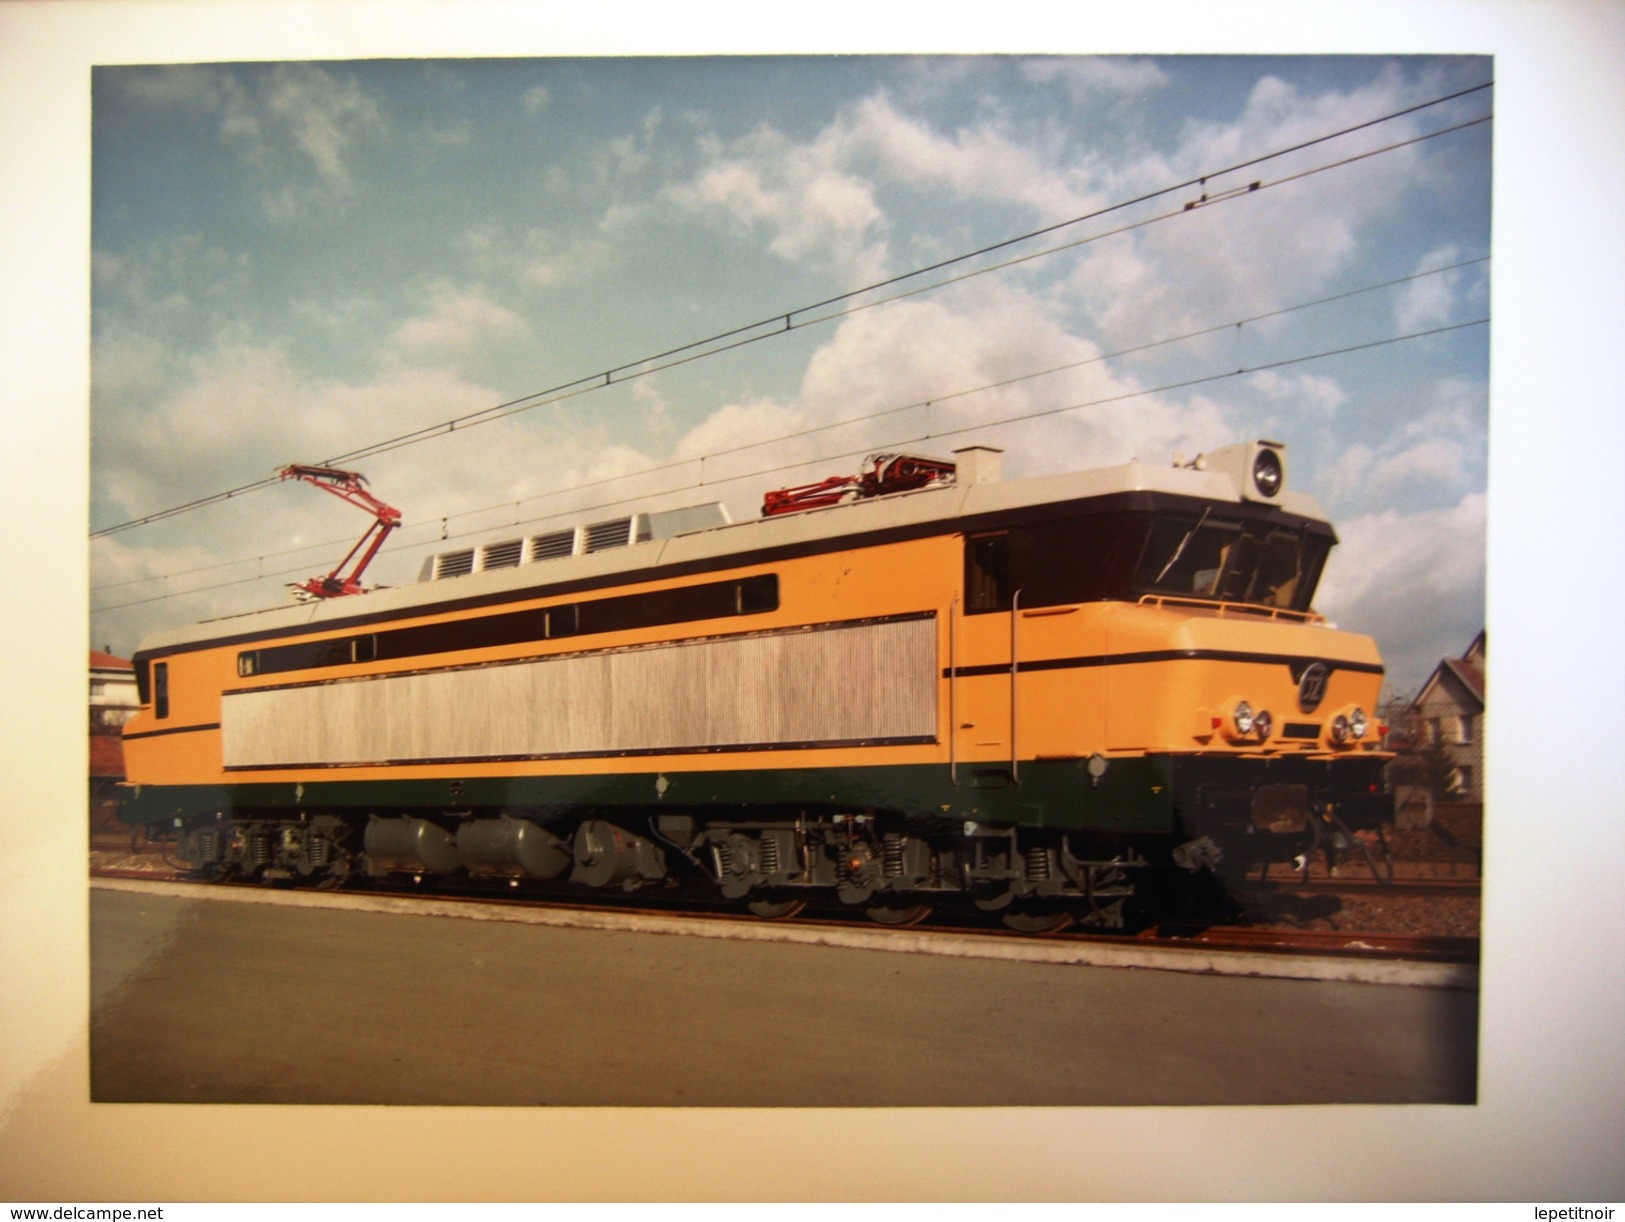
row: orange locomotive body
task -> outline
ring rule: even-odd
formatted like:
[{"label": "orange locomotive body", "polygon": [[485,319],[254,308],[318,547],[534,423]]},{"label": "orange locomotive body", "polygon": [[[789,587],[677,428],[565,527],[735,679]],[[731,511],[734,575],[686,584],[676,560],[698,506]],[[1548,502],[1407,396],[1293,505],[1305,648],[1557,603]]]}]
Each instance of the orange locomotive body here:
[{"label": "orange locomotive body", "polygon": [[[1287,488],[1284,447],[1256,441],[1166,469],[1139,465],[1006,482],[996,452],[974,447],[947,461],[879,455],[875,478],[786,490],[762,519],[733,525],[705,509],[639,516],[434,556],[418,584],[217,621],[149,639],[135,656],[144,707],[126,730],[127,819],[174,832],[181,857],[200,873],[339,880],[355,872],[468,873],[630,888],[693,879],[774,916],[824,894],[888,921],[914,920],[946,896],[962,896],[1027,928],[1065,915],[1118,924],[1137,896],[1346,843],[1386,814],[1375,709],[1383,667],[1370,639],[1330,628],[1309,606],[1334,535],[1312,500]],[[885,472],[906,475],[906,491],[890,491]]]}]

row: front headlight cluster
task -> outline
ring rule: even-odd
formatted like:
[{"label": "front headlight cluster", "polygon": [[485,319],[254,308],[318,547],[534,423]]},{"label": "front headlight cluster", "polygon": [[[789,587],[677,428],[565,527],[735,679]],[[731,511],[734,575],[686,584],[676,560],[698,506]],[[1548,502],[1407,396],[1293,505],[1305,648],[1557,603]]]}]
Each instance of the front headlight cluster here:
[{"label": "front headlight cluster", "polygon": [[1341,744],[1353,740],[1361,740],[1368,734],[1370,726],[1367,715],[1363,709],[1355,707],[1345,712],[1341,712],[1335,716],[1331,724],[1331,734],[1334,742]]},{"label": "front headlight cluster", "polygon": [[1245,700],[1239,700],[1232,711],[1232,721],[1236,737],[1244,738],[1255,736],[1261,741],[1266,740],[1273,730],[1273,718],[1268,710],[1261,710],[1255,713],[1250,703]]}]

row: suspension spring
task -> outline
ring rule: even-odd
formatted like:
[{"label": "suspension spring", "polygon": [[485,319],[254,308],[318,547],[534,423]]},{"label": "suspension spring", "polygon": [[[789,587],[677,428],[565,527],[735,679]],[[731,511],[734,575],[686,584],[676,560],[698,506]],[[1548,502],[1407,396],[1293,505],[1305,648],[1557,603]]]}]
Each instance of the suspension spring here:
[{"label": "suspension spring", "polygon": [[199,862],[211,862],[220,859],[220,834],[217,828],[202,828],[197,834],[194,841]]},{"label": "suspension spring", "polygon": [[247,854],[250,864],[255,867],[263,866],[269,863],[271,855],[270,840],[268,835],[263,831],[254,831],[247,836]]},{"label": "suspension spring", "polygon": [[310,864],[318,866],[329,864],[330,859],[330,844],[325,838],[311,832],[306,835],[305,846],[305,852],[307,860]]},{"label": "suspension spring", "polygon": [[1047,880],[1050,876],[1049,852],[1044,846],[1032,846],[1027,851],[1025,857],[1024,876],[1027,881],[1038,881]]},{"label": "suspension spring", "polygon": [[904,871],[904,853],[906,838],[897,832],[887,832],[884,837],[882,847],[882,873],[888,877],[900,877]]},{"label": "suspension spring", "polygon": [[780,870],[780,862],[779,845],[777,837],[770,833],[765,833],[759,838],[760,870],[765,875],[777,874]]}]

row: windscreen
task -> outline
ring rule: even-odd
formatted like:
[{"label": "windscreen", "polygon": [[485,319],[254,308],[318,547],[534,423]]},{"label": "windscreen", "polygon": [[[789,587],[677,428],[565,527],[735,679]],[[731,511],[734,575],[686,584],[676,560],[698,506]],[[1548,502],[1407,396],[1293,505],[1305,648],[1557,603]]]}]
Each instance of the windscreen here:
[{"label": "windscreen", "polygon": [[1154,511],[1097,511],[970,533],[965,540],[965,593],[967,614],[1009,611],[1017,597],[1023,609],[1107,600],[1134,600],[1149,594],[1250,603],[1306,612],[1333,539],[1328,532],[1302,521],[1248,516],[1217,505],[1204,510]]},{"label": "windscreen", "polygon": [[1211,512],[1198,515],[1159,516],[1152,525],[1135,577],[1136,588],[1143,592],[1242,602],[1307,611],[1329,548],[1329,539],[1302,530],[1256,521],[1228,520]]}]

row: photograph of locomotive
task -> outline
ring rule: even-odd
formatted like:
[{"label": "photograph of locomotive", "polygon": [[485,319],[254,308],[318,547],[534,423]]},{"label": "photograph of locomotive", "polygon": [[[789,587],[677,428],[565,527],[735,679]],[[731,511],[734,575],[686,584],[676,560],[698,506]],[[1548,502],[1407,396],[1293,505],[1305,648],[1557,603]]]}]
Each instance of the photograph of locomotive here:
[{"label": "photograph of locomotive", "polygon": [[[596,891],[696,886],[768,918],[792,916],[808,902],[837,903],[887,925],[917,922],[945,902],[975,906],[1026,932],[1077,922],[1116,929],[1184,910],[1260,865],[1349,852],[1391,812],[1376,710],[1384,667],[1372,639],[1328,625],[1311,604],[1335,534],[1315,500],[1289,483],[1286,445],[1259,439],[1184,460],[1003,480],[998,449],[972,444],[948,458],[876,453],[859,473],[767,494],[759,519],[733,523],[718,503],[623,517],[431,555],[416,584],[361,592],[360,569],[305,583],[300,604],[153,634],[134,655],[143,709],[124,734],[129,786],[123,817],[164,840],[195,875],[337,884],[354,875],[468,875],[563,882]],[[386,534],[391,508],[359,489],[353,472],[288,470],[373,511]]]}]

